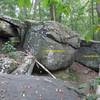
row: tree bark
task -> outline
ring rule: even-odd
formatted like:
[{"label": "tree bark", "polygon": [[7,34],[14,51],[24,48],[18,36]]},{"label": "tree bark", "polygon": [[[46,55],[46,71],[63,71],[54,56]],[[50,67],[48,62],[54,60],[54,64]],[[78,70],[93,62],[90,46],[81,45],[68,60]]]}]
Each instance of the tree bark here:
[{"label": "tree bark", "polygon": [[100,16],[100,1],[97,1],[96,4],[96,10],[99,18]]},{"label": "tree bark", "polygon": [[[100,24],[100,1],[97,0],[96,3],[96,9],[98,17],[98,24]],[[95,40],[100,40],[100,31],[98,31],[98,32],[95,36]]]},{"label": "tree bark", "polygon": [[42,16],[41,9],[41,5],[39,1],[39,11],[40,21],[42,20]]},{"label": "tree bark", "polygon": [[51,20],[56,21],[56,12],[55,5],[54,4],[50,4],[50,12]]},{"label": "tree bark", "polygon": [[93,27],[95,23],[94,22],[94,0],[91,0],[91,9],[92,7],[91,12],[91,16],[92,28],[92,38],[94,41],[94,28]]}]

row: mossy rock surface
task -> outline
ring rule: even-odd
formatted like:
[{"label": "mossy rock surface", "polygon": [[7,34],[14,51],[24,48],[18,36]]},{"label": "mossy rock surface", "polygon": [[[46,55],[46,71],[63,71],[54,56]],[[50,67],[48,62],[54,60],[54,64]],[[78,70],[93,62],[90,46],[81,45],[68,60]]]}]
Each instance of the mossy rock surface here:
[{"label": "mossy rock surface", "polygon": [[51,21],[44,22],[40,22],[34,21],[35,22],[31,22],[25,38],[24,47],[24,49],[28,50],[33,53],[32,54],[36,56],[36,57],[40,62],[41,64],[45,65],[48,69],[53,71],[69,67],[72,63],[74,58],[73,56],[76,51],[76,47],[77,49],[79,44],[78,42],[78,38],[79,38],[78,34],[72,31],[66,27],[59,23]]}]

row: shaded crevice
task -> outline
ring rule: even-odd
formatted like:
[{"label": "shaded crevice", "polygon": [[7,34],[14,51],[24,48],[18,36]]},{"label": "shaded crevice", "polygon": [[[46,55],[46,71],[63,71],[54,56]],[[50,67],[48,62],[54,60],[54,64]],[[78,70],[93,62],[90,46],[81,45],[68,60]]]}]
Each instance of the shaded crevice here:
[{"label": "shaded crevice", "polygon": [[48,73],[36,63],[35,63],[34,67],[32,71],[31,75],[37,75],[42,76],[40,75],[47,76],[48,74]]},{"label": "shaded crevice", "polygon": [[71,44],[67,42],[64,42],[60,41],[62,42],[59,41],[54,37],[50,34],[47,34],[47,37],[55,41],[56,42],[60,43],[61,44],[68,45],[75,49],[77,49],[77,47],[76,47]]}]

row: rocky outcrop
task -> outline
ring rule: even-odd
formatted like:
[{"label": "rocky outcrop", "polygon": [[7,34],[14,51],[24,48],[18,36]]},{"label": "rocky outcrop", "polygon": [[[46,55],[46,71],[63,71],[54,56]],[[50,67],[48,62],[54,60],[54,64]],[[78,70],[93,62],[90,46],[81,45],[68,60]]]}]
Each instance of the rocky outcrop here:
[{"label": "rocky outcrop", "polygon": [[23,76],[17,75],[19,76],[13,75],[8,75],[0,74],[0,100],[81,100],[80,95],[74,90],[69,87],[69,88],[60,80],[56,80],[51,78],[45,77],[39,77],[33,76],[35,77],[27,76]]},{"label": "rocky outcrop", "polygon": [[36,21],[32,22],[32,20],[30,24],[28,24],[29,29],[26,34],[24,46],[25,51],[26,50],[28,50],[33,53],[40,62],[41,63],[46,66],[49,70],[58,70],[63,68],[67,68],[71,63],[72,65],[73,60],[73,56],[75,52],[77,47],[78,47],[78,34],[72,31],[60,24],[56,22],[50,22],[52,21],[44,22],[34,22]]},{"label": "rocky outcrop", "polygon": [[[60,24],[59,23],[50,21],[46,22],[41,22],[29,20],[23,21],[22,22],[19,20],[7,17],[2,17],[4,16],[0,17],[1,25],[1,30],[3,31],[2,36],[5,36],[18,37],[25,50],[29,50],[39,61],[41,63],[46,66],[49,70],[58,70],[64,68],[66,68],[72,64],[73,60],[73,56],[76,51],[76,47],[77,48],[79,43],[78,42],[78,34],[74,32]],[[16,38],[12,39],[15,41],[19,39]],[[4,25],[5,27],[5,28],[3,27]]]},{"label": "rocky outcrop", "polygon": [[26,75],[24,74],[31,75],[32,74],[35,63],[35,58],[31,55],[27,55],[23,60],[22,64],[20,64],[18,68],[13,72],[10,74],[21,75],[19,74],[23,75],[21,74]]},{"label": "rocky outcrop", "polygon": [[[72,64],[73,60],[73,56],[76,51],[76,49],[78,46],[78,34],[72,31],[60,24],[59,23],[50,21],[46,22],[41,22],[29,20],[23,21],[22,22],[19,20],[7,17],[2,16],[1,18],[0,16],[0,20],[5,27],[6,25],[6,29],[1,26],[1,28],[6,34],[3,36],[11,35],[9,36],[14,36],[18,37],[25,50],[29,50],[32,54],[36,56],[36,57],[39,61],[41,63],[46,66],[49,70],[58,70],[64,68],[66,68]],[[15,41],[16,41],[16,37],[15,40],[13,39]],[[17,32],[14,32],[15,31]],[[18,42],[18,39],[17,40]]]},{"label": "rocky outcrop", "polygon": [[84,41],[83,40],[80,48],[79,48],[75,55],[75,60],[80,63],[88,67],[97,71],[99,71],[100,61],[100,43],[89,42],[87,43]]},{"label": "rocky outcrop", "polygon": [[7,54],[0,54],[0,73],[13,74],[18,74],[16,75],[22,74],[26,74],[31,75],[32,73],[35,62],[35,60],[33,59],[35,59],[32,55],[28,55],[23,52],[19,51],[15,51],[17,52],[11,52]]}]

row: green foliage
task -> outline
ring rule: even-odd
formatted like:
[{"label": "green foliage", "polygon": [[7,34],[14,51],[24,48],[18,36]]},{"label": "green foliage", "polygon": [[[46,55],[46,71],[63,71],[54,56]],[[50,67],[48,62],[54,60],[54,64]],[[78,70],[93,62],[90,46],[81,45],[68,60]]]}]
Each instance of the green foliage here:
[{"label": "green foliage", "polygon": [[62,13],[66,15],[67,16],[70,14],[71,10],[71,5],[68,3],[64,3],[60,2],[62,3],[58,3],[57,8],[57,13],[58,15]]},{"label": "green foliage", "polygon": [[87,41],[88,43],[93,37],[93,35],[88,32],[89,33],[83,34],[82,38],[83,36],[83,39]]},{"label": "green foliage", "polygon": [[3,15],[8,15],[14,17],[16,17],[15,12],[16,6],[15,6],[17,2],[15,1],[17,0],[0,0],[0,14]]},{"label": "green foliage", "polygon": [[31,1],[29,0],[18,0],[18,5],[20,8],[27,7],[25,8],[30,8],[31,6]]},{"label": "green foliage", "polygon": [[30,14],[32,5],[31,0],[18,0],[17,5],[19,7],[20,11],[19,12],[19,16],[18,17],[23,20],[31,17],[28,17],[32,14]]},{"label": "green foliage", "polygon": [[99,4],[100,0],[96,0],[97,4],[98,2]]},{"label": "green foliage", "polygon": [[61,0],[41,0],[41,4],[45,7],[48,7],[52,4],[56,4],[56,5],[61,3]]},{"label": "green foliage", "polygon": [[[62,17],[62,13],[63,14],[67,16],[70,14],[71,10],[71,5],[68,3],[64,2],[61,0],[42,0],[41,3],[41,5],[47,9],[48,7],[49,9],[51,5],[54,5],[55,7],[55,9],[54,9],[56,13],[55,16],[56,14],[55,18],[56,16],[56,21],[59,21],[60,22],[59,18]],[[50,11],[49,10],[49,12],[50,12]]]},{"label": "green foliage", "polygon": [[97,100],[97,96],[94,94],[90,95],[89,94],[86,98],[86,100]]},{"label": "green foliage", "polygon": [[43,20],[49,20],[51,19],[50,10],[50,5],[54,5],[55,7],[55,15],[56,21],[61,22],[63,24],[64,24],[69,27],[73,30],[79,33],[83,39],[84,38],[87,41],[94,39],[94,35],[95,35],[99,36],[97,34],[99,30],[99,27],[96,31],[94,28],[94,25],[96,28],[98,20],[99,19],[97,15],[96,9],[94,9],[96,5],[96,3],[100,2],[100,0],[34,0],[36,1],[32,4],[31,0],[1,0],[0,3],[0,8],[1,14],[4,14],[9,15],[15,17],[16,17],[16,7],[19,8],[19,14],[18,18],[22,19],[26,19]]},{"label": "green foliage", "polygon": [[[84,89],[82,88],[88,87],[94,89],[96,89],[97,86],[100,85],[100,77],[96,77],[96,78],[92,80],[88,83],[81,84],[79,87],[79,89]],[[93,93],[92,94],[88,94],[85,98],[85,100],[97,100],[98,95],[97,95]]]},{"label": "green foliage", "polygon": [[70,68],[69,70],[69,74],[68,79],[72,81],[78,81],[79,80],[79,76],[77,74],[74,70]]},{"label": "green foliage", "polygon": [[16,49],[10,41],[7,42],[2,46],[1,51],[5,53],[10,53],[8,52],[16,51]]}]

